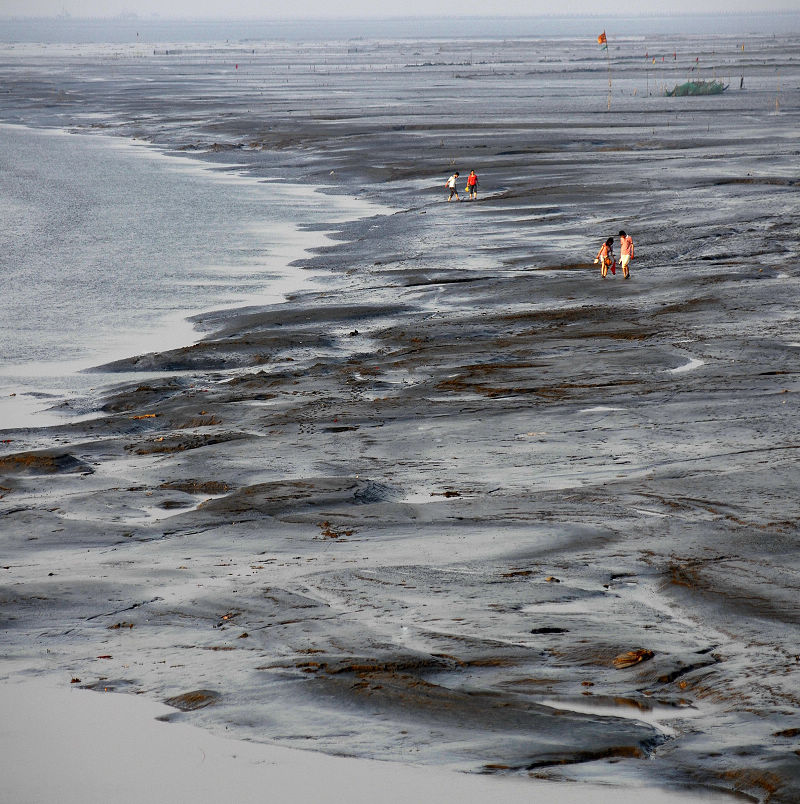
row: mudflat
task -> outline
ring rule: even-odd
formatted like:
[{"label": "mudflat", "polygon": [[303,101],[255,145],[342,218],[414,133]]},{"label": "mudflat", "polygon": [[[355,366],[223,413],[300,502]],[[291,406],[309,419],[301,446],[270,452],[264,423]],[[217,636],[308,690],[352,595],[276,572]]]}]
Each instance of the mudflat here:
[{"label": "mudflat", "polygon": [[[356,195],[376,203],[376,215],[336,225],[335,241],[302,261],[317,272],[313,287],[270,305],[198,315],[198,343],[108,364],[106,372],[146,370],[148,380],[107,390],[97,418],[47,428],[4,431],[0,468],[4,674],[57,674],[81,686],[137,693],[171,704],[176,719],[247,738],[347,755],[443,765],[475,772],[737,792],[754,801],[794,802],[800,783],[798,588],[798,290],[797,167],[800,84],[794,37],[751,37],[744,52],[734,37],[684,38],[674,60],[672,40],[629,41],[613,52],[613,85],[609,108],[605,56],[586,40],[398,40],[164,48],[88,58],[67,51],[3,53],[1,115],[7,121],[142,138],[167,151],[308,185],[309,193]],[[637,244],[630,279],[602,278],[592,261],[602,241],[622,228]],[[730,81],[722,95],[669,99],[662,90],[684,81],[690,52]],[[447,203],[444,181],[458,169],[460,193],[471,168],[480,177],[477,201]]]}]

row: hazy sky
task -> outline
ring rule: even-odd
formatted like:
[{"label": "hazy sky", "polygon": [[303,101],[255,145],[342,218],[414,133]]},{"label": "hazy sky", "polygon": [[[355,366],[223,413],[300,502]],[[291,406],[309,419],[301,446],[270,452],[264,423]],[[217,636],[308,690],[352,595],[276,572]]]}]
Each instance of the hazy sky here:
[{"label": "hazy sky", "polygon": [[570,0],[439,0],[347,0],[341,4],[328,0],[193,0],[0,0],[0,16],[54,16],[65,11],[75,17],[108,17],[132,12],[144,18],[157,14],[163,17],[216,17],[223,18],[246,17],[278,18],[325,17],[377,17],[449,15],[462,16],[524,16],[581,14],[585,15],[656,14],[702,11],[707,13],[775,10],[800,11],[800,0],[703,0],[702,4],[694,0]]}]

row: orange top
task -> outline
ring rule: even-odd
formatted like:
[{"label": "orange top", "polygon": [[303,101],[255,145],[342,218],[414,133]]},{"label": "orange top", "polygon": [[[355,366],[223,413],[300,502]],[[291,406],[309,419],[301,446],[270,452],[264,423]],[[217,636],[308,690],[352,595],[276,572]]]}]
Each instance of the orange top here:
[{"label": "orange top", "polygon": [[633,257],[634,248],[633,243],[631,236],[627,236],[620,239],[620,252],[621,256],[629,255],[629,256]]}]

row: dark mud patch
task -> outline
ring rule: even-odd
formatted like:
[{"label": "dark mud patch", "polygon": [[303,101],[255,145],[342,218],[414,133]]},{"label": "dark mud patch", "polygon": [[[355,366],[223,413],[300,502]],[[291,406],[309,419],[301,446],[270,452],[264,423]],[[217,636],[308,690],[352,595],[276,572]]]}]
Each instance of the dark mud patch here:
[{"label": "dark mud patch", "polygon": [[[313,690],[321,705],[337,704],[368,709],[374,717],[389,718],[398,725],[405,724],[416,733],[420,725],[428,732],[428,737],[417,736],[420,757],[435,754],[444,747],[455,756],[484,756],[514,768],[526,769],[554,764],[588,762],[602,756],[636,758],[646,758],[661,738],[650,726],[638,722],[599,718],[533,704],[517,695],[451,688],[416,673],[369,670],[348,675],[315,675]],[[432,743],[430,729],[436,730]]]},{"label": "dark mud patch", "polygon": [[399,493],[388,485],[358,478],[312,478],[265,483],[239,489],[223,498],[212,500],[204,504],[201,509],[204,514],[238,514],[265,515],[276,517],[291,513],[298,514],[324,509],[329,510],[350,506],[361,506],[392,501],[399,497]]},{"label": "dark mud patch", "polygon": [[[136,686],[135,682],[125,679],[99,679],[89,683],[80,684],[80,688],[94,691],[105,692],[136,692]],[[80,683],[79,679],[73,679],[70,683]]]},{"label": "dark mud patch", "polygon": [[140,410],[147,405],[151,405],[174,397],[183,391],[189,383],[185,381],[173,378],[168,382],[160,384],[142,384],[134,388],[125,388],[115,391],[100,409],[104,412],[113,413],[130,411],[136,409]]},{"label": "dark mud patch", "polygon": [[178,453],[247,438],[247,434],[235,433],[208,435],[164,436],[148,442],[127,445],[125,449],[137,455],[152,455]]},{"label": "dark mud patch", "polygon": [[319,329],[329,330],[332,324],[344,327],[375,318],[398,315],[413,310],[409,306],[390,303],[384,305],[354,304],[347,305],[319,304],[310,310],[301,305],[291,305],[266,311],[253,308],[232,313],[228,311],[205,314],[192,318],[198,325],[215,332],[207,341],[211,346],[215,343],[230,344],[233,339],[248,340],[267,333],[275,337],[282,337],[282,333],[303,332],[316,332],[319,338]]}]

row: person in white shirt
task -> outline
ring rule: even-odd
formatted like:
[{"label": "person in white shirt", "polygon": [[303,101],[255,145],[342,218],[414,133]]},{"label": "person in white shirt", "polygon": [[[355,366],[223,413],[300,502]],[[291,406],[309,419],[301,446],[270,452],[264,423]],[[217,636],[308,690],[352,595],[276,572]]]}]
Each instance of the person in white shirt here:
[{"label": "person in white shirt", "polygon": [[459,174],[458,172],[455,172],[447,181],[445,185],[449,190],[448,203],[455,195],[456,200],[460,201],[458,194],[456,185]]}]

